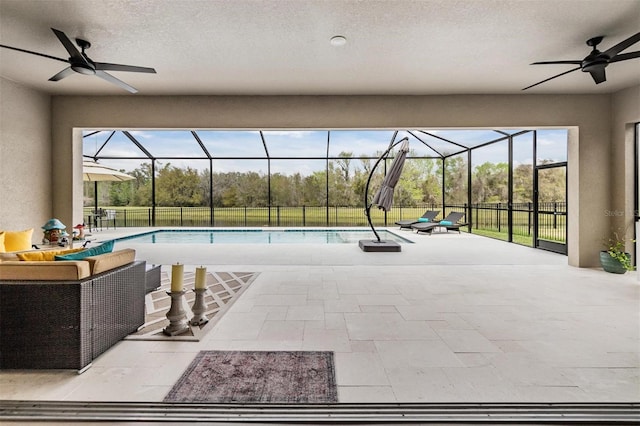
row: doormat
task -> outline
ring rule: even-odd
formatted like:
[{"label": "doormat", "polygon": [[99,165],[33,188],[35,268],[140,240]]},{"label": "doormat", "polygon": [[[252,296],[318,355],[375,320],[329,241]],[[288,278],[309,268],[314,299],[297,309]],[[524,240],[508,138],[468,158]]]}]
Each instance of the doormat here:
[{"label": "doormat", "polygon": [[[199,341],[215,324],[259,274],[254,272],[206,272],[206,283],[205,302],[207,306],[205,314],[210,320],[202,326],[189,326],[189,330],[178,336],[168,336],[163,333],[163,329],[169,325],[169,321],[166,316],[171,304],[171,299],[167,292],[171,288],[170,277],[171,265],[162,265],[161,270],[161,287],[145,296],[145,323],[138,331],[127,336],[125,340],[166,340]],[[192,266],[193,271],[185,271],[183,281],[186,292],[182,299],[187,321],[193,317],[192,309],[195,299],[195,294],[193,290],[195,282],[195,266]]]},{"label": "doormat", "polygon": [[201,351],[192,362],[165,398],[163,402],[208,403],[338,403],[333,352],[319,351]]}]

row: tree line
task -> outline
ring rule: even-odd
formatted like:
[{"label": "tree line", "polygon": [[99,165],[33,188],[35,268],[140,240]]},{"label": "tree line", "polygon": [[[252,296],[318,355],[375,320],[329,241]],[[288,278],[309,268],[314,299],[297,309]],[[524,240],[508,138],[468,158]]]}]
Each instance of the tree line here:
[{"label": "tree line", "polygon": [[[199,170],[189,167],[176,167],[169,163],[156,163],[155,196],[156,206],[177,207],[192,207],[203,206],[226,207],[303,206],[333,206],[355,207],[363,205],[365,188],[375,161],[369,158],[354,158],[351,152],[341,152],[338,159],[330,160],[326,169],[315,171],[306,177],[298,172],[288,174],[274,173],[270,176],[261,172],[214,172],[212,177],[213,185],[210,191],[210,170]],[[413,158],[409,155],[394,193],[394,204],[410,207],[427,203],[442,204],[442,178],[445,174],[444,187],[447,204],[463,204],[468,202],[468,165],[466,154],[447,158],[444,162],[438,159]],[[131,181],[102,183],[100,203],[111,206],[152,206],[152,169],[150,163],[143,163],[132,171],[122,171],[134,177]],[[508,201],[508,179],[509,167],[507,162],[487,162],[473,167],[471,189],[472,203],[503,203]],[[520,203],[533,202],[533,166],[529,164],[519,164],[513,168],[513,201]],[[544,179],[540,181],[541,202],[564,201],[565,185],[564,168],[546,170]],[[370,185],[369,196],[372,197],[384,178],[385,168],[382,162],[376,169]],[[85,185],[85,205],[94,205],[93,185]],[[386,160],[388,167],[392,160]]]}]

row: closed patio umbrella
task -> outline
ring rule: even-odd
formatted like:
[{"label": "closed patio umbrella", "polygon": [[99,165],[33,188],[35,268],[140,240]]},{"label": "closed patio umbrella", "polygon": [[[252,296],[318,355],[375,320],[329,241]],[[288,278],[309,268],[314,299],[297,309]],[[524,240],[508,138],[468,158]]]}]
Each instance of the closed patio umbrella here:
[{"label": "closed patio umbrella", "polygon": [[[382,241],[375,229],[371,220],[371,216],[370,211],[372,206],[376,205],[385,212],[390,210],[393,200],[393,192],[399,180],[409,147],[408,137],[396,142],[383,153],[371,170],[367,184],[365,188],[365,211],[369,225],[376,236],[376,240],[359,240],[359,246],[363,251],[392,252],[397,252],[401,251],[400,245],[392,241]],[[375,195],[371,203],[368,202],[368,191],[370,183],[376,167],[390,152],[397,144],[401,144],[400,148],[397,153],[388,172],[383,180],[381,186]]]},{"label": "closed patio umbrella", "polygon": [[372,204],[378,205],[378,207],[386,212],[389,211],[392,205],[394,190],[400,177],[409,148],[409,144],[408,139],[405,138],[401,145],[395,158],[378,191],[373,198]]}]

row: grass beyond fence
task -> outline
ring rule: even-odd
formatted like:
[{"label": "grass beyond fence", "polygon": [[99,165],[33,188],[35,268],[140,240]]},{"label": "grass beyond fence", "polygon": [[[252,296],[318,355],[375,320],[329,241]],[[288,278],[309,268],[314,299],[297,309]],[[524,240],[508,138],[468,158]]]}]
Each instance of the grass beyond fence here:
[{"label": "grass beyond fence", "polygon": [[[116,216],[113,221],[102,221],[103,227],[215,227],[317,227],[368,226],[364,208],[335,206],[329,207],[303,207],[233,207],[227,208],[217,207],[212,209],[207,207],[158,207],[154,209],[149,207],[106,207],[102,210],[115,210]],[[492,204],[476,204],[471,207],[471,232],[486,236],[503,240],[508,240],[509,214],[506,202]],[[538,218],[539,238],[562,243],[566,242],[566,203],[547,203],[539,206]],[[435,205],[425,205],[418,207],[394,207],[387,213],[374,207],[370,210],[373,225],[393,227],[398,220],[419,218],[426,210],[440,210],[439,220],[452,211],[468,212],[468,205],[450,205],[445,208]],[[531,203],[512,204],[512,241],[529,246],[533,245],[534,211]],[[85,219],[92,213],[93,208],[84,208]]]}]

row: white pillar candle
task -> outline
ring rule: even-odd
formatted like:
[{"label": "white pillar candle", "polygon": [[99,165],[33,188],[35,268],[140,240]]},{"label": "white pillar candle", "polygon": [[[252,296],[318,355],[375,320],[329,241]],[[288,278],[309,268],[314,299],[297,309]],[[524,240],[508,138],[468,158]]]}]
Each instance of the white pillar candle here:
[{"label": "white pillar candle", "polygon": [[195,280],[195,289],[202,289],[206,288],[206,267],[196,267]]},{"label": "white pillar candle", "polygon": [[172,264],[171,285],[171,292],[179,292],[183,291],[183,281],[184,265],[178,263],[173,265]]}]

